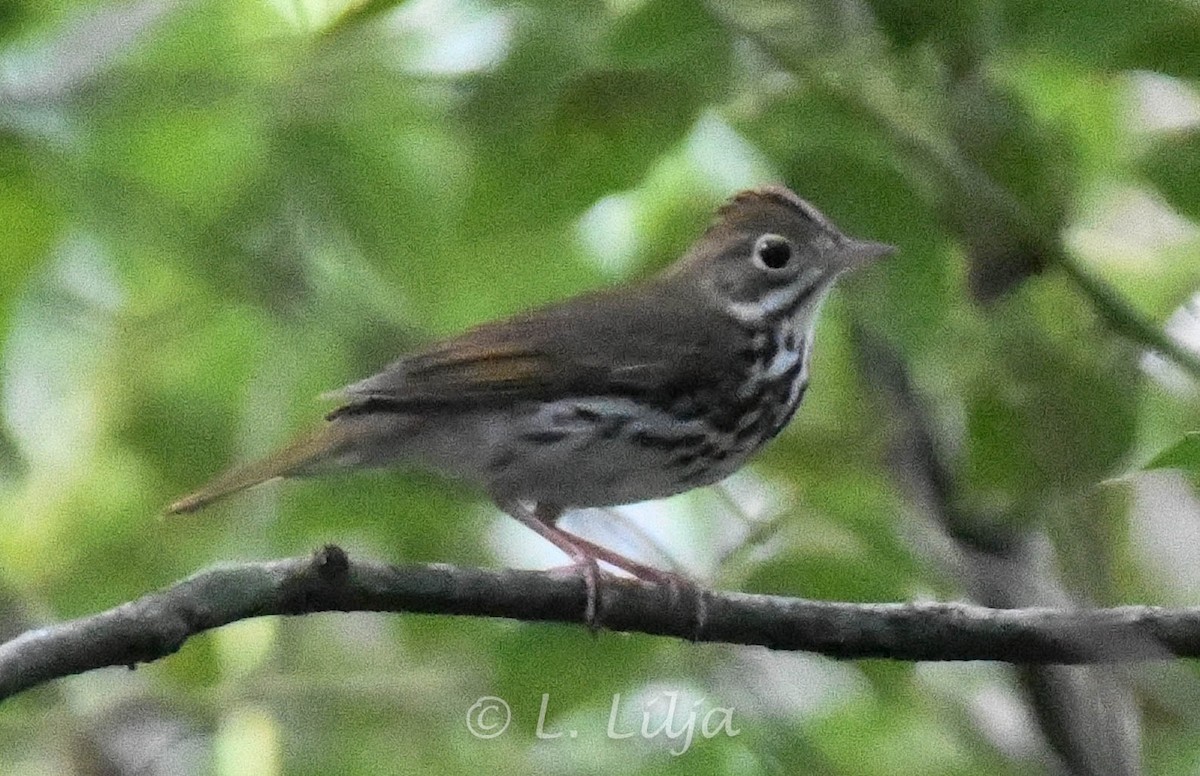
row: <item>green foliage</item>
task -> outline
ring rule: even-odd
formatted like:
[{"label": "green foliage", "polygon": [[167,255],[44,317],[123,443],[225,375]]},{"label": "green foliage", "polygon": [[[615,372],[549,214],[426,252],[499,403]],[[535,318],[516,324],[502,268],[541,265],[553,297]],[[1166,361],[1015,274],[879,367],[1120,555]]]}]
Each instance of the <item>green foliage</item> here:
[{"label": "green foliage", "polygon": [[[897,243],[896,258],[839,284],[822,317],[807,400],[794,422],[749,469],[718,489],[582,523],[605,542],[662,561],[627,525],[642,525],[695,575],[738,590],[860,601],[985,597],[1005,584],[979,557],[989,548],[1043,547],[1021,583],[1048,576],[1080,603],[1194,603],[1195,547],[1175,547],[1200,508],[1200,370],[1180,344],[1162,360],[1164,320],[1185,340],[1200,268],[1199,12],[1169,0],[746,1],[228,0],[201,3],[18,0],[0,5],[0,621],[3,633],[109,608],[217,562],[305,553],[326,542],[393,561],[549,567],[558,557],[467,488],[418,473],[387,472],[266,486],[199,515],[163,522],[160,506],[232,463],[267,451],[315,423],[330,406],[316,396],[375,371],[412,346],[495,316],[654,271],[683,252],[724,198],[743,186],[783,180],[854,235]],[[0,706],[0,758],[7,774],[129,772],[152,760],[162,773],[828,773],[1031,773],[1046,761],[1014,678],[982,666],[936,667],[866,661],[851,663],[554,626],[439,617],[327,616],[249,622],[196,639],[159,664],[66,679]],[[1146,760],[1163,773],[1190,772],[1200,751],[1192,719],[1195,672],[1183,667],[1166,683],[1158,667],[1136,671]],[[732,711],[738,735],[699,736],[677,757],[678,740],[607,737],[614,695],[627,704],[619,724],[635,731],[667,693]],[[472,737],[464,718],[479,697],[503,697],[514,709],[510,730],[491,741]],[[549,698],[543,731],[577,730],[578,737],[538,738],[541,698]],[[1188,479],[1130,470],[1179,468]]]},{"label": "green foliage", "polygon": [[1155,456],[1144,468],[1148,470],[1161,469],[1177,469],[1181,470],[1190,477],[1195,485],[1200,489],[1200,432],[1190,432],[1177,442]]},{"label": "green foliage", "polygon": [[1164,197],[1181,212],[1193,218],[1200,218],[1200,139],[1200,132],[1192,131],[1163,138],[1147,153],[1142,163],[1144,173]]}]

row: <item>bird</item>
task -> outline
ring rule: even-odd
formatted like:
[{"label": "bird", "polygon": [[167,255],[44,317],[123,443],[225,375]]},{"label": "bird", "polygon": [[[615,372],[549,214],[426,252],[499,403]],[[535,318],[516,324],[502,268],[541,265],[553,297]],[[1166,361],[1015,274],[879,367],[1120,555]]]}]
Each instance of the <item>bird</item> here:
[{"label": "bird", "polygon": [[708,227],[679,259],[659,273],[481,324],[403,356],[379,372],[330,394],[340,402],[316,429],[268,457],[227,471],[166,507],[169,514],[187,514],[264,481],[386,466],[431,471],[481,488],[497,506],[563,551],[582,574],[587,592],[585,619],[594,624],[601,562],[653,583],[669,582],[675,577],[558,527],[557,520],[569,509],[613,506],[666,497],[715,483],[736,471],[787,425],[807,392],[815,326],[822,303],[839,277],[896,251],[893,245],[848,237],[814,206],[784,186],[772,184],[738,192],[720,206]]}]

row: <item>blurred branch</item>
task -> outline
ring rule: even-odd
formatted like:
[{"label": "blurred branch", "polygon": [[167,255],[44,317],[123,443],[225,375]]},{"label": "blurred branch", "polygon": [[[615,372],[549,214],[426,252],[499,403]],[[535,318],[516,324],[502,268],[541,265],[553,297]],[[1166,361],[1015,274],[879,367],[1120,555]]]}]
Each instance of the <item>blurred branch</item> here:
[{"label": "blurred branch", "polygon": [[1159,326],[1144,316],[1125,301],[1113,288],[1069,257],[1059,258],[1058,264],[1079,288],[1091,299],[1093,306],[1111,328],[1121,334],[1159,352],[1195,377],[1200,380],[1200,355],[1184,346]]},{"label": "blurred branch", "polygon": [[[1070,598],[1032,553],[1037,532],[1019,529],[1020,519],[988,520],[961,506],[956,479],[942,452],[933,423],[899,353],[883,339],[858,326],[853,332],[862,371],[888,405],[887,416],[895,419],[890,464],[920,513],[931,516],[959,550],[958,572],[973,598],[987,605],[1012,610],[1035,602],[1069,606]],[[1132,696],[1119,674],[1077,666],[1019,665],[1017,676],[1044,735],[1070,774],[1081,776],[1122,776],[1139,773],[1139,724]],[[1162,647],[1145,631],[1143,648],[1153,653]]]},{"label": "blurred branch", "polygon": [[[195,634],[251,617],[342,611],[380,611],[500,617],[530,621],[583,623],[586,591],[581,578],[552,572],[458,568],[442,564],[398,566],[350,558],[332,544],[310,556],[225,566],[203,571],[166,589],[98,614],[26,633],[0,646],[0,699],[50,680],[108,666],[134,666],[172,654]],[[602,585],[600,615],[606,629],[704,641],[766,646],[773,649],[811,651],[838,658],[886,658],[904,660],[992,660],[1021,663],[1096,663],[1200,657],[1200,607],[1173,610],[1141,606],[1086,610],[1040,608],[994,609],[958,603],[854,604],[727,592],[698,591],[692,596],[679,588],[611,577]]]}]

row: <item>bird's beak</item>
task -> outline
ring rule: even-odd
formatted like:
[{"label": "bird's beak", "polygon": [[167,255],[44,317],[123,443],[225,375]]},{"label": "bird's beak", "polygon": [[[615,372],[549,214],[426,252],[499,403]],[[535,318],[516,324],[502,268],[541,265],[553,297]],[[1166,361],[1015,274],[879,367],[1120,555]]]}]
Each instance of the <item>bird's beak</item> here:
[{"label": "bird's beak", "polygon": [[891,255],[897,251],[897,246],[884,243],[849,238],[839,246],[835,261],[841,270],[853,270],[867,265]]}]

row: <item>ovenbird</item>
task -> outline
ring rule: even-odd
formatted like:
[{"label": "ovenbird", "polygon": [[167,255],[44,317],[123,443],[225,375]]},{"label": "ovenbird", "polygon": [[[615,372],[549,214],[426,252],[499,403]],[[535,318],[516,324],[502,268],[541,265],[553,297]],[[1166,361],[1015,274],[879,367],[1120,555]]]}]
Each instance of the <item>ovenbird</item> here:
[{"label": "ovenbird", "polygon": [[655,582],[670,577],[555,526],[565,508],[617,505],[667,496],[716,482],[735,471],[788,423],[806,391],[815,319],[823,300],[840,274],[893,252],[893,246],[849,238],[815,208],[785,187],[767,186],[739,193],[719,209],[713,222],[680,260],[654,277],[581,296],[483,325],[399,359],[381,372],[338,391],[342,403],[318,430],[266,459],[230,471],[168,507],[170,514],[194,511],[219,498],[270,479],[386,465],[409,466],[446,474],[481,486],[500,508],[566,552],[582,569],[588,593],[588,620],[594,617],[599,560]]}]

